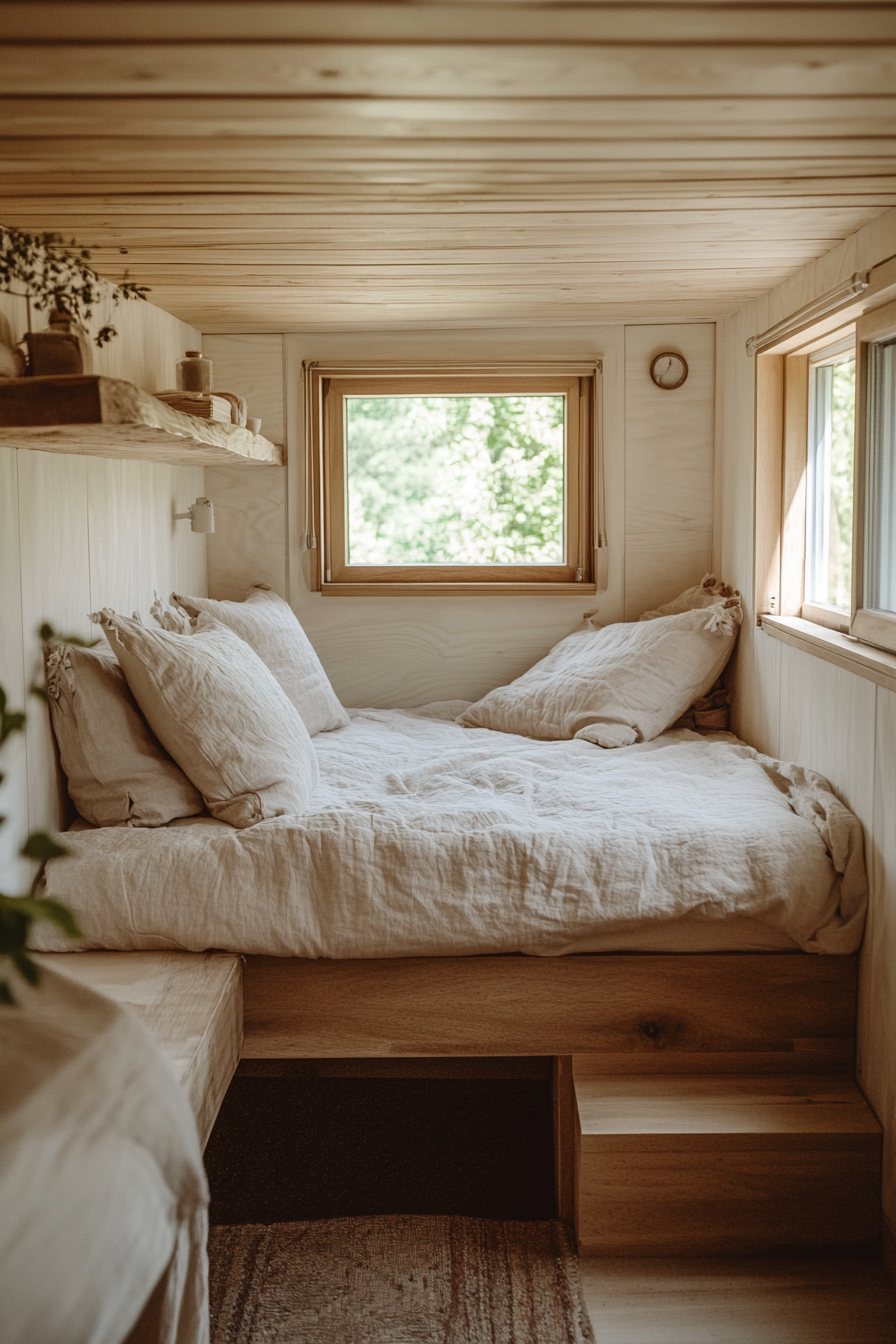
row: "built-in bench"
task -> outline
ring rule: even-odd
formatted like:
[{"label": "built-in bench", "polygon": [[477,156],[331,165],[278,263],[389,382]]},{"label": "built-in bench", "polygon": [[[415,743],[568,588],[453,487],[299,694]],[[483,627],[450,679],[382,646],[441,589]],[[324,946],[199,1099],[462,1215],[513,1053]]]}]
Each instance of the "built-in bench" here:
[{"label": "built-in bench", "polygon": [[242,960],[237,954],[154,951],[116,952],[93,951],[81,953],[40,954],[36,959],[127,1006],[136,1015],[170,1063],[192,1106],[203,1148],[206,1143],[243,1050]]}]

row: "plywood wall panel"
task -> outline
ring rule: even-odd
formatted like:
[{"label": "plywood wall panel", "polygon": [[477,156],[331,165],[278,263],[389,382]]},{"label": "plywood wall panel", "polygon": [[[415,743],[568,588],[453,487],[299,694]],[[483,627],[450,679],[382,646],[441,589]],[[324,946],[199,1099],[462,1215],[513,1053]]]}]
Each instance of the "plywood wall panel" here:
[{"label": "plywood wall panel", "polygon": [[282,444],[285,437],[283,366],[283,339],[279,333],[254,337],[250,342],[240,335],[212,335],[203,337],[203,352],[213,361],[214,383],[217,388],[235,392],[247,399],[249,416],[262,418],[262,434],[272,442]]},{"label": "plywood wall panel", "polygon": [[280,596],[287,598],[287,473],[285,468],[271,467],[251,472],[225,468],[207,468],[205,474],[205,489],[215,508],[216,532],[208,538],[209,593],[216,599],[242,600],[250,583],[266,583]]},{"label": "plywood wall panel", "polygon": [[[715,332],[714,324],[679,324],[667,327],[627,326],[625,333],[625,616],[629,619],[676,596],[683,589],[700,580],[713,563],[714,350]],[[684,386],[674,391],[657,389],[649,377],[651,359],[666,350],[682,353],[689,363],[689,376]]]}]

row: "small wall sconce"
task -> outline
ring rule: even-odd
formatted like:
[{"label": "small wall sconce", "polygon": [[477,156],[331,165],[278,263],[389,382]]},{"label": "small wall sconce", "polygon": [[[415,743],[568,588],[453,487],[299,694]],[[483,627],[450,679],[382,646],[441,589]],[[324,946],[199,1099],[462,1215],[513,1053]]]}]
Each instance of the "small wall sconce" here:
[{"label": "small wall sconce", "polygon": [[191,520],[191,530],[195,533],[211,534],[215,532],[214,504],[207,498],[198,496],[195,502],[186,512],[174,514],[175,520],[186,519]]}]

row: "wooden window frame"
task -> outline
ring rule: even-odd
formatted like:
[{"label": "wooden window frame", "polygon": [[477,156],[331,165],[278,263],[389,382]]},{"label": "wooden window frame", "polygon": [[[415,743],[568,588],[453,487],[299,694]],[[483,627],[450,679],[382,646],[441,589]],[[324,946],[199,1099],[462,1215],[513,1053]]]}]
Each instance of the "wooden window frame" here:
[{"label": "wooden window frame", "polygon": [[[810,368],[813,356],[843,344],[857,330],[855,321],[836,329],[816,336],[812,331],[804,332],[802,345],[785,353],[773,349],[756,355],[756,443],[754,509],[754,588],[757,625],[764,616],[798,617],[846,634],[851,626],[849,609],[805,599],[806,530]],[[857,353],[856,453],[858,449],[859,392],[860,369]],[[854,555],[859,480],[854,476]]]},{"label": "wooden window frame", "polygon": [[[513,594],[595,593],[597,572],[605,555],[605,539],[594,523],[602,517],[602,501],[595,498],[595,483],[599,482],[600,362],[587,365],[477,365],[461,368],[434,366],[414,368],[305,365],[306,429],[308,444],[309,547],[312,552],[312,587],[326,596]],[[564,460],[566,564],[361,566],[346,563],[344,405],[345,397],[374,393],[395,395],[466,393],[500,395],[504,393],[563,393],[567,399]]]},{"label": "wooden window frame", "polygon": [[896,300],[870,311],[858,320],[856,333],[857,353],[856,431],[853,560],[853,597],[852,616],[849,633],[863,642],[896,652],[896,613],[872,608],[866,605],[866,571],[868,563],[868,514],[870,507],[867,485],[868,476],[870,407],[868,403],[869,355],[872,346],[896,339]]}]

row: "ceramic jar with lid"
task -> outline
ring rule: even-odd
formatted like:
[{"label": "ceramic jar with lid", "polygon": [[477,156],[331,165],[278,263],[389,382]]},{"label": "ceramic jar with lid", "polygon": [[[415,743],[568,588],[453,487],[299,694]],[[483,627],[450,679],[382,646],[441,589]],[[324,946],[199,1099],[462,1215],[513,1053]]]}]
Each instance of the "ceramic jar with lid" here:
[{"label": "ceramic jar with lid", "polygon": [[213,370],[212,361],[202,356],[201,351],[187,350],[184,358],[176,363],[176,386],[178,391],[207,394],[213,390]]}]

